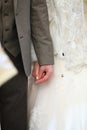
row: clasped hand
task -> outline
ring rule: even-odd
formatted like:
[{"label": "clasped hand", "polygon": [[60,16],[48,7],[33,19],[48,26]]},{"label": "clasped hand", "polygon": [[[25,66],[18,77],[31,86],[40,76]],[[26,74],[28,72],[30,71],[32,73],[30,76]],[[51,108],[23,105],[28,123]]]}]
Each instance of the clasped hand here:
[{"label": "clasped hand", "polygon": [[32,76],[33,76],[35,80],[35,84],[36,82],[37,84],[45,82],[49,80],[53,72],[53,65],[45,65],[41,66],[37,63],[39,62],[34,62],[33,71],[32,72]]}]

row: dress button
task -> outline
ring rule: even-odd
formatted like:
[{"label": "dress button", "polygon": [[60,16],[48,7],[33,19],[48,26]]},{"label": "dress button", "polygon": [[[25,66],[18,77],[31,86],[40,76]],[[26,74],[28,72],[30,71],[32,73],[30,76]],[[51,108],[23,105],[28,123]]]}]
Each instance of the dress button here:
[{"label": "dress button", "polygon": [[61,73],[61,77],[64,77],[63,73],[62,75]]},{"label": "dress button", "polygon": [[64,52],[63,54],[62,52],[62,56],[65,56]]}]

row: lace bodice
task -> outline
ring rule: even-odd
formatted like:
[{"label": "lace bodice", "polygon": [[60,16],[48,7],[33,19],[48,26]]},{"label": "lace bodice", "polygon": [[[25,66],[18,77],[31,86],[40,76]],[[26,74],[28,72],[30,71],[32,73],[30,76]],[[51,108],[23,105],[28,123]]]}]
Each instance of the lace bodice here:
[{"label": "lace bodice", "polygon": [[[53,41],[54,51],[54,55],[65,60],[66,62],[66,66],[67,68],[71,68],[76,66],[80,66],[79,67],[86,65],[84,64],[87,64],[87,39],[85,23],[84,10],[83,0],[47,0],[48,11],[49,17],[49,24],[51,36]],[[36,57],[34,55],[31,57],[35,57],[33,59],[35,60]]]},{"label": "lace bodice", "polygon": [[54,48],[54,52],[56,56],[57,54],[59,58],[62,58],[66,60],[66,66],[69,68],[76,66],[82,66],[83,64],[87,64],[87,41],[85,27],[84,9],[83,2],[82,0],[47,0],[48,10],[49,16],[50,30],[53,42]]}]

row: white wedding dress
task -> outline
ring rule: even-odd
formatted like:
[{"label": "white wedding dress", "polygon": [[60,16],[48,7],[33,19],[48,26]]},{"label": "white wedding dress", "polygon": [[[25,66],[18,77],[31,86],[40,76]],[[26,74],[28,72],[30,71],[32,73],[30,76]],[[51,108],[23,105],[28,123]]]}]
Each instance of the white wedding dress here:
[{"label": "white wedding dress", "polygon": [[47,2],[49,17],[50,30],[53,42],[54,48],[54,57],[55,61],[54,68],[54,72],[51,78],[48,82],[38,85],[34,84],[33,80],[30,79],[31,84],[30,87],[30,97],[29,99],[30,113],[29,130],[87,130],[87,37],[85,27],[84,9],[83,2],[82,0],[47,0]]}]

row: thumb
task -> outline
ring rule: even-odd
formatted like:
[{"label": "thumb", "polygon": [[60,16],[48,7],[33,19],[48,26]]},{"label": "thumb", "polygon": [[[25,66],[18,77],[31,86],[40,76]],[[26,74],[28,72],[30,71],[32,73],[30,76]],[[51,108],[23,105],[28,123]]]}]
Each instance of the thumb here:
[{"label": "thumb", "polygon": [[40,79],[39,78],[39,68],[36,69],[36,75],[35,73],[36,77],[36,80]]},{"label": "thumb", "polygon": [[33,65],[33,69],[32,74],[35,79],[37,78],[35,77],[38,77],[39,70],[39,66],[38,62],[35,62]]}]

